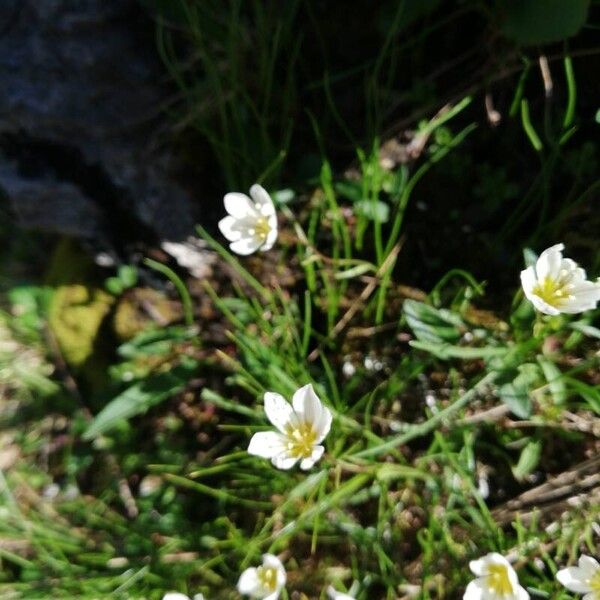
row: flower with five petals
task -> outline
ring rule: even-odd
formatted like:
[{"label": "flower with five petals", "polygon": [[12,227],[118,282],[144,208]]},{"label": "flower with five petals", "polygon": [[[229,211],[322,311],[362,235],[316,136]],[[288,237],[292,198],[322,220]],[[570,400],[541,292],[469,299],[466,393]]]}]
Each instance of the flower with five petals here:
[{"label": "flower with five petals", "polygon": [[564,244],[557,244],[545,250],[539,257],[535,266],[531,266],[521,272],[521,281],[524,293],[538,311],[550,315],[557,315],[561,313],[579,313],[595,308],[600,299],[600,283],[587,280],[586,272],[575,261],[563,257],[562,252],[564,248]]},{"label": "flower with five petals", "polygon": [[242,594],[248,595],[253,598],[268,600],[277,600],[286,582],[286,572],[280,560],[275,556],[271,554],[264,554],[262,558],[262,565],[258,567],[251,567],[242,572],[237,585],[238,591]]},{"label": "flower with five petals", "polygon": [[279,393],[267,392],[264,396],[265,414],[278,431],[259,432],[254,434],[247,449],[250,454],[270,459],[275,467],[286,470],[292,468],[299,460],[301,469],[308,470],[320,459],[324,451],[322,442],[330,430],[332,418],[330,410],[324,406],[314,391],[312,385],[308,384],[296,391],[293,396],[291,406]]},{"label": "flower with five petals", "polygon": [[224,236],[229,240],[231,252],[241,255],[249,255],[257,250],[264,251],[271,249],[277,239],[278,231],[277,217],[274,204],[270,196],[262,186],[255,184],[250,188],[250,198],[244,194],[235,192],[229,193],[224,196],[224,205],[228,215],[219,221],[218,226]]},{"label": "flower with five petals", "polygon": [[463,600],[529,600],[529,594],[519,583],[517,574],[506,558],[497,553],[490,553],[480,559],[469,563],[470,570],[478,577],[469,583],[463,596]]}]

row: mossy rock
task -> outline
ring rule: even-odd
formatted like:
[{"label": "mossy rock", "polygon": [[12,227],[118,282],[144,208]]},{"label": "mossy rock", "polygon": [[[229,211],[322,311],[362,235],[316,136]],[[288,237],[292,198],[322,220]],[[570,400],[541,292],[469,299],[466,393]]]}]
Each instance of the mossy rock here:
[{"label": "mossy rock", "polygon": [[110,311],[115,298],[100,289],[91,287],[84,284],[71,284],[61,286],[56,289],[49,309],[49,325],[57,341],[65,361],[72,367],[82,367],[93,353],[99,331],[102,323]]},{"label": "mossy rock", "polygon": [[96,284],[99,278],[94,264],[87,254],[81,250],[77,243],[67,238],[63,238],[56,247],[46,274],[46,283],[54,289],[48,308],[48,325],[67,364],[73,368],[95,387],[103,385],[106,374],[106,356],[93,355],[99,346],[101,328],[114,303],[114,298]]},{"label": "mossy rock", "polygon": [[119,340],[126,341],[131,339],[152,325],[166,326],[180,319],[182,314],[180,305],[166,298],[164,294],[151,288],[135,288],[120,298],[115,310],[113,322],[114,332]]}]

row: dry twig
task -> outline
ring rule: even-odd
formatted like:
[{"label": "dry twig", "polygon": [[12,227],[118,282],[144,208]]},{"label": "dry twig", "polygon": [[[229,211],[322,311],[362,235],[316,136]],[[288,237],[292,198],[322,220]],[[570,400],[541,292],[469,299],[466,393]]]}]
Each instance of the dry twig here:
[{"label": "dry twig", "polygon": [[554,514],[579,505],[588,504],[592,506],[597,505],[600,500],[600,456],[596,456],[550,479],[544,483],[519,495],[492,511],[492,516],[499,525],[505,525],[514,521],[518,518],[524,522],[530,521],[535,514]]}]

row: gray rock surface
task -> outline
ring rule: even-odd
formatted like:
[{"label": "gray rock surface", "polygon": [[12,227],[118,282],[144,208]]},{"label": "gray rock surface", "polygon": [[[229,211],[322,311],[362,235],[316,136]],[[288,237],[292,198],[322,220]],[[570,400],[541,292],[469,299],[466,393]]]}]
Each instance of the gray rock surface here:
[{"label": "gray rock surface", "polygon": [[24,226],[73,235],[89,240],[98,248],[122,250],[133,242],[153,243],[161,239],[180,240],[193,231],[194,219],[190,197],[172,178],[173,162],[160,127],[166,120],[162,111],[169,94],[165,71],[156,54],[154,43],[154,24],[134,0],[2,0],[0,6],[0,187],[13,212]]}]

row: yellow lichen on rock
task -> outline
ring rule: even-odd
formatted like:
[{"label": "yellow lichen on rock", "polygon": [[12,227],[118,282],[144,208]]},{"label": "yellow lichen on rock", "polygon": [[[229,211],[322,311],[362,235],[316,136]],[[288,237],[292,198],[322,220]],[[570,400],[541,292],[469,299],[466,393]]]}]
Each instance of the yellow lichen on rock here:
[{"label": "yellow lichen on rock", "polygon": [[119,340],[126,341],[132,338],[152,325],[164,327],[181,318],[181,310],[179,306],[159,291],[149,288],[136,288],[129,291],[119,299],[114,314],[113,323],[115,334]]},{"label": "yellow lichen on rock", "polygon": [[103,321],[110,311],[114,301],[114,297],[100,289],[77,283],[59,286],[55,291],[49,309],[49,324],[66,362],[73,367],[81,367],[92,354],[97,335]]}]

